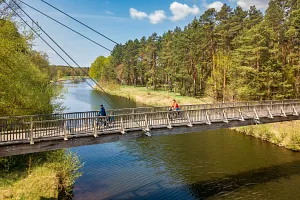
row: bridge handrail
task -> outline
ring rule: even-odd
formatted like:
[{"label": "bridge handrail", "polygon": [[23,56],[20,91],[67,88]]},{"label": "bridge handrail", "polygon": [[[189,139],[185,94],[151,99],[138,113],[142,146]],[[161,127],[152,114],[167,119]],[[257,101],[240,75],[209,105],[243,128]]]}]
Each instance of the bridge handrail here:
[{"label": "bridge handrail", "polygon": [[[241,109],[246,108],[253,109],[259,107],[264,107],[264,109],[270,108],[272,106],[282,106],[282,104],[280,103],[271,104],[263,103],[265,104],[253,105],[231,106],[224,107],[210,108],[192,109],[188,110],[168,111],[147,112],[141,113],[137,113],[123,114],[117,115],[99,116],[89,117],[77,118],[57,119],[49,120],[37,121],[25,122],[21,124],[28,125],[32,123],[44,123],[57,122],[61,121],[62,122],[66,121],[83,120],[98,119],[102,119],[118,117],[125,117],[139,115],[143,115],[160,114],[173,113],[177,112],[180,113],[187,112],[200,111],[198,110],[205,111],[214,111],[219,110],[232,109],[238,112],[240,108]],[[284,104],[287,105],[300,105],[300,101],[299,103],[294,103]]]},{"label": "bridge handrail", "polygon": [[174,111],[163,111],[143,113],[136,113],[107,116],[93,116],[81,118],[57,119],[38,121],[33,121],[15,124],[6,124],[0,125],[0,146],[4,146],[6,142],[20,142],[24,143],[29,142],[32,144],[36,141],[42,139],[63,139],[68,140],[68,137],[79,136],[89,136],[94,135],[96,138],[101,130],[103,134],[116,133],[125,133],[125,131],[140,130],[150,130],[150,128],[172,128],[172,126],[180,126],[184,125],[191,126],[194,124],[210,124],[213,122],[223,122],[227,123],[234,120],[240,120],[242,121],[248,119],[258,120],[262,117],[269,118],[280,116],[284,117],[300,113],[300,102],[292,102],[284,104],[271,102],[257,105],[247,105],[197,109]]},{"label": "bridge handrail", "polygon": [[[204,107],[203,109],[207,106],[215,105],[216,106],[224,105],[227,107],[226,105],[234,104],[232,105],[241,104],[251,104],[255,103],[259,105],[260,105],[265,102],[269,102],[272,104],[281,103],[281,104],[293,102],[292,103],[300,102],[300,99],[288,99],[286,100],[276,100],[256,101],[251,101],[231,102],[226,102],[224,103],[220,102],[208,104],[187,104],[181,105],[181,108],[183,108],[191,106],[195,107],[200,106]],[[100,111],[87,111],[85,112],[76,112],[64,113],[44,114],[33,115],[17,116],[12,116],[0,117],[0,120],[19,119],[28,119],[42,117],[59,117],[69,115],[92,114],[92,113],[96,114]],[[145,109],[166,109],[166,110],[171,106],[158,106],[154,107],[144,107],[134,108],[114,109],[108,109],[107,112],[110,116],[112,112],[125,111],[133,111]],[[127,114],[132,114],[130,113],[124,113]],[[143,112],[141,113],[145,113],[147,112]]]}]

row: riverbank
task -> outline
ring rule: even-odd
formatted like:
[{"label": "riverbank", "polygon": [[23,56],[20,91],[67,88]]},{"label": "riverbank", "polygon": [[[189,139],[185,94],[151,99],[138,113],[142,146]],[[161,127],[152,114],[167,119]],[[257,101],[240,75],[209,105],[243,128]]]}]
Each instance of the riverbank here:
[{"label": "riverbank", "polygon": [[47,152],[0,158],[0,200],[17,199],[29,199],[33,200],[46,199],[72,199],[72,189],[75,179],[81,175],[78,171],[81,165],[77,156],[72,153],[68,153],[63,150],[56,150],[58,151]]},{"label": "riverbank", "polygon": [[[300,151],[300,121],[293,121],[291,122],[285,122],[270,124],[250,126],[237,128],[233,128],[235,131],[267,141],[294,151]],[[181,96],[179,94],[171,93],[164,91],[158,91],[148,90],[144,87],[123,86],[115,85],[110,85],[104,89],[108,93],[114,95],[128,98],[137,102],[153,106],[163,106],[170,105],[173,99],[177,100],[179,104],[202,104],[206,102],[210,103],[214,102],[212,98],[207,98],[199,99],[191,97]]]},{"label": "riverbank", "polygon": [[148,89],[147,91],[146,87],[123,86],[113,84],[110,85],[105,87],[105,91],[112,95],[114,95],[127,98],[136,102],[145,104],[153,106],[168,106],[172,104],[173,99],[176,99],[177,102],[182,105],[185,104],[200,104],[211,103],[215,100],[209,97],[201,98],[196,98],[184,96],[182,96],[178,93],[172,93],[158,90],[156,91]]}]

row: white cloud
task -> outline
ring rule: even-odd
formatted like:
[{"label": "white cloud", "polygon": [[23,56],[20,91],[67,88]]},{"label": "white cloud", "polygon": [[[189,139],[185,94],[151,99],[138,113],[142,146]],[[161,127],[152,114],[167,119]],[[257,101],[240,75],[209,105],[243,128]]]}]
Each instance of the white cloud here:
[{"label": "white cloud", "polygon": [[131,18],[136,19],[141,19],[146,18],[149,16],[144,12],[142,12],[137,10],[133,8],[130,8],[130,14]]},{"label": "white cloud", "polygon": [[208,8],[214,8],[218,11],[220,11],[223,5],[223,3],[219,1],[215,1],[217,2],[214,2],[205,6]]},{"label": "white cloud", "polygon": [[155,11],[156,12],[150,14],[149,17],[151,23],[154,24],[160,23],[167,18],[165,12],[162,10],[159,10]]},{"label": "white cloud", "polygon": [[257,7],[255,8],[262,9],[266,9],[268,6],[269,0],[238,0],[237,3],[237,5],[241,6],[244,9],[249,9],[249,7],[254,5]]},{"label": "white cloud", "polygon": [[200,13],[199,6],[198,8],[195,4],[193,7],[189,7],[188,5],[179,3],[175,1],[170,5],[170,9],[173,14],[173,17],[172,15],[171,20],[176,21],[181,20],[192,14],[192,15],[196,15]]},{"label": "white cloud", "polygon": [[105,13],[111,15],[115,14],[114,13],[110,11],[106,10],[105,9]]}]

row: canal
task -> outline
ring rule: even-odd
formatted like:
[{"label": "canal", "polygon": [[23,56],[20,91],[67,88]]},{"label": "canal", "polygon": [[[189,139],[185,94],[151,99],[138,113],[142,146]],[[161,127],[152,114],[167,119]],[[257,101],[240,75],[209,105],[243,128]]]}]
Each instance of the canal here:
[{"label": "canal", "polygon": [[[219,130],[207,132],[163,136],[118,142],[72,148],[71,151],[76,152],[84,164],[82,169],[83,175],[74,183],[74,199],[154,199],[267,199],[300,199],[299,187],[300,179],[300,154],[230,130]],[[111,107],[99,95],[83,82],[78,83],[64,82],[64,87],[67,91],[62,102],[67,107],[66,111],[79,111],[98,110],[101,103],[107,110]],[[109,103],[116,108],[116,104],[126,107],[132,107],[141,106],[132,101],[118,97],[113,97],[114,101]]]}]

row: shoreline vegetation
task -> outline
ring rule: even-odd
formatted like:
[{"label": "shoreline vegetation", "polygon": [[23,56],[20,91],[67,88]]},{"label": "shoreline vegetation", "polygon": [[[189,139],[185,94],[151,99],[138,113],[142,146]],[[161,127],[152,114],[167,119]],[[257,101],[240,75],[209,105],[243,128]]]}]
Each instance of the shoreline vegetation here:
[{"label": "shoreline vegetation", "polygon": [[55,151],[30,154],[15,156],[0,158],[0,200],[13,199],[72,199],[72,189],[75,179],[82,175],[78,171],[82,166],[76,154],[62,150]]},{"label": "shoreline vegetation", "polygon": [[[231,128],[240,133],[258,138],[286,148],[295,151],[300,151],[300,121],[292,121],[290,122],[284,122],[268,124],[249,126],[245,127]],[[105,87],[105,91],[109,94],[128,98],[137,102],[146,104],[152,106],[166,106],[171,105],[173,99],[176,99],[180,105],[187,104],[203,104],[204,102],[200,99],[192,97],[180,96],[182,95],[163,91],[156,91],[148,89],[148,91],[145,87],[123,86],[113,84],[109,84]],[[204,98],[203,100],[208,103],[213,103],[213,100],[210,98]]]},{"label": "shoreline vegetation", "polygon": [[[0,117],[5,116],[28,115],[52,113],[63,109],[60,103],[55,102],[61,92],[59,88],[50,82],[63,76],[74,75],[73,69],[63,66],[50,66],[47,54],[33,49],[35,37],[33,33],[24,28],[25,24],[19,24],[14,15],[4,2],[0,0],[0,95]],[[32,200],[39,199],[72,199],[72,189],[75,179],[80,176],[79,170],[81,166],[80,162],[76,154],[68,153],[62,149],[55,151],[13,156],[0,158],[0,200],[5,199],[28,199]],[[83,69],[88,71],[88,68]],[[16,6],[13,7],[18,10]]]}]

